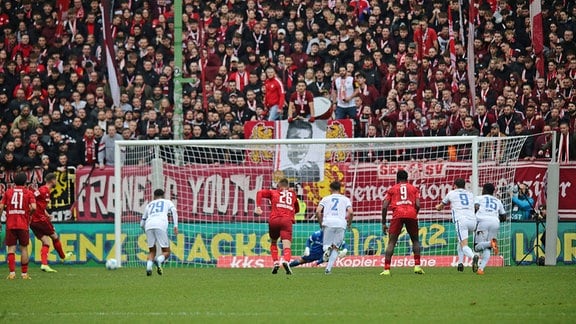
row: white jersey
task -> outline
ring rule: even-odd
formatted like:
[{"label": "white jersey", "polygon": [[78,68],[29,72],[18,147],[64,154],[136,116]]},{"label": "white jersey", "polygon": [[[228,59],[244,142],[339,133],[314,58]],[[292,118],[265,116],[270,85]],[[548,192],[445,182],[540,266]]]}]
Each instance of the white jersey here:
[{"label": "white jersey", "polygon": [[352,207],[351,202],[349,198],[343,195],[339,194],[331,194],[331,195],[324,197],[319,204],[319,205],[323,207],[323,217],[322,226],[337,228],[346,228],[347,226],[346,215],[347,217],[347,210]]},{"label": "white jersey", "polygon": [[156,229],[161,229],[166,231],[168,227],[168,216],[171,215],[173,219],[174,228],[178,226],[178,216],[175,205],[174,206],[173,202],[167,199],[158,199],[150,202],[146,207],[144,213],[142,217],[141,225],[145,230]]},{"label": "white jersey", "polygon": [[453,221],[457,221],[462,218],[475,219],[474,197],[472,193],[464,189],[457,189],[450,191],[442,201],[443,204],[446,205],[450,204],[452,215]]},{"label": "white jersey", "polygon": [[482,219],[492,218],[499,219],[499,215],[505,214],[506,213],[502,203],[499,199],[491,195],[482,195],[476,198],[475,203],[478,207],[476,214],[476,216],[479,220]]}]

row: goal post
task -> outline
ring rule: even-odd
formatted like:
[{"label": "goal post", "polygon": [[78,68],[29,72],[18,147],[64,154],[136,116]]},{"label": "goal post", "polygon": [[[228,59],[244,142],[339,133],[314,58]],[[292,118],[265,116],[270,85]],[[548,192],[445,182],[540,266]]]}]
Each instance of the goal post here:
[{"label": "goal post", "polygon": [[[422,205],[419,216],[423,261],[435,266],[453,266],[455,261],[457,238],[448,208],[438,213],[434,208],[452,187],[455,178],[465,178],[469,190],[480,195],[482,184],[493,182],[509,216],[501,226],[500,243],[501,258],[492,258],[495,265],[509,265],[511,252],[511,186],[514,182],[515,165],[526,136],[493,138],[450,136],[444,137],[360,138],[342,139],[200,140],[116,141],[114,161],[121,161],[114,166],[115,257],[125,267],[141,266],[145,263],[147,252],[144,232],[138,227],[143,210],[156,188],[163,187],[167,198],[175,202],[179,214],[180,234],[176,237],[170,236],[173,253],[168,266],[201,266],[262,267],[269,262],[269,239],[267,233],[268,207],[263,216],[254,215],[256,192],[264,188],[272,188],[280,177],[287,177],[307,207],[294,226],[293,255],[302,254],[306,238],[318,228],[313,212],[321,198],[329,193],[328,184],[335,179],[343,183],[344,193],[352,199],[355,216],[351,231],[346,236],[349,254],[340,265],[379,265],[388,238],[381,233],[381,210],[382,198],[387,188],[394,184],[397,170],[403,169],[409,172],[409,181],[420,189]],[[402,232],[395,254],[396,266],[407,265],[411,250],[409,237]]]}]

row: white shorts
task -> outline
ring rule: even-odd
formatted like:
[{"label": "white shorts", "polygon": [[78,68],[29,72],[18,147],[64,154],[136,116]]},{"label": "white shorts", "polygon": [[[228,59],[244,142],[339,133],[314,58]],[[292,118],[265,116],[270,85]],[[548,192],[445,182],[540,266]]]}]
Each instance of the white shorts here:
[{"label": "white shorts", "polygon": [[323,229],[323,250],[325,251],[330,247],[333,245],[339,248],[342,244],[344,239],[345,228],[325,227]]},{"label": "white shorts", "polygon": [[161,248],[168,248],[170,243],[168,238],[167,231],[162,229],[148,229],[150,230],[146,230],[146,235],[148,247],[150,248],[155,247],[157,243]]},{"label": "white shorts", "polygon": [[499,220],[493,217],[488,218],[478,218],[478,225],[476,230],[476,234],[475,243],[488,242],[497,237],[499,230],[500,224]]},{"label": "white shorts", "polygon": [[476,229],[477,222],[476,219],[468,218],[461,218],[455,221],[455,226],[456,232],[458,236],[458,241],[460,242],[469,238],[469,235],[474,233]]}]

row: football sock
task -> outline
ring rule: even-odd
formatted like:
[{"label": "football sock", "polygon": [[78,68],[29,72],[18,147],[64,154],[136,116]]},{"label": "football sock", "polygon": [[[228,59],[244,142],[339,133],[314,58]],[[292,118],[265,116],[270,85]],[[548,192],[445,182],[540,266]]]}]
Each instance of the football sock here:
[{"label": "football sock", "polygon": [[284,248],[283,251],[283,258],[285,262],[290,262],[291,258],[291,248]]},{"label": "football sock", "polygon": [[7,257],[9,269],[10,272],[15,272],[15,254],[13,253],[8,253]]},{"label": "football sock", "polygon": [[147,271],[151,271],[153,266],[153,262],[152,260],[148,260],[146,265],[146,269]]},{"label": "football sock", "polygon": [[294,260],[292,261],[291,261],[289,265],[291,266],[289,267],[296,267],[301,264],[300,263],[298,260]]},{"label": "football sock", "polygon": [[28,269],[28,263],[24,264],[21,264],[21,268],[22,274],[26,274]]},{"label": "football sock", "polygon": [[474,257],[474,254],[472,250],[469,246],[464,246],[462,249],[463,252],[467,257],[472,258]]},{"label": "football sock", "polygon": [[156,259],[157,263],[160,265],[162,265],[163,264],[165,260],[165,256],[163,255],[159,255]]},{"label": "football sock", "polygon": [[421,264],[420,259],[420,254],[414,254],[414,263],[415,265],[419,265]]},{"label": "football sock", "polygon": [[327,271],[331,271],[332,267],[333,267],[334,263],[337,259],[338,255],[338,250],[334,248],[331,251],[327,267],[326,268]]},{"label": "football sock", "polygon": [[43,244],[41,248],[41,264],[44,265],[48,265],[48,259],[49,245],[45,245]]},{"label": "football sock", "polygon": [[479,264],[479,269],[484,269],[488,263],[491,256],[491,250],[489,249],[484,249],[482,253],[482,259]]},{"label": "football sock", "polygon": [[61,259],[65,259],[66,256],[65,255],[64,251],[63,251],[61,243],[59,239],[53,239],[53,245],[58,254],[60,258]]},{"label": "football sock", "polygon": [[462,248],[459,242],[457,248],[458,258],[458,262],[459,264],[463,263],[464,255]]},{"label": "football sock", "polygon": [[271,242],[270,250],[272,258],[274,262],[277,262],[279,258],[278,253],[278,247],[276,243],[274,241],[272,244]]}]

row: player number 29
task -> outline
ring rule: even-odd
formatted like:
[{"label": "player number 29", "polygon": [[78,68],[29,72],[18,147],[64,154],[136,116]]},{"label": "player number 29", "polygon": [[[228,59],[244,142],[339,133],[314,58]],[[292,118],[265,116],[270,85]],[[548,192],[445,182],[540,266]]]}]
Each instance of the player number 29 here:
[{"label": "player number 29", "polygon": [[279,202],[288,205],[292,205],[293,201],[292,200],[292,196],[289,191],[283,191],[280,193]]}]

